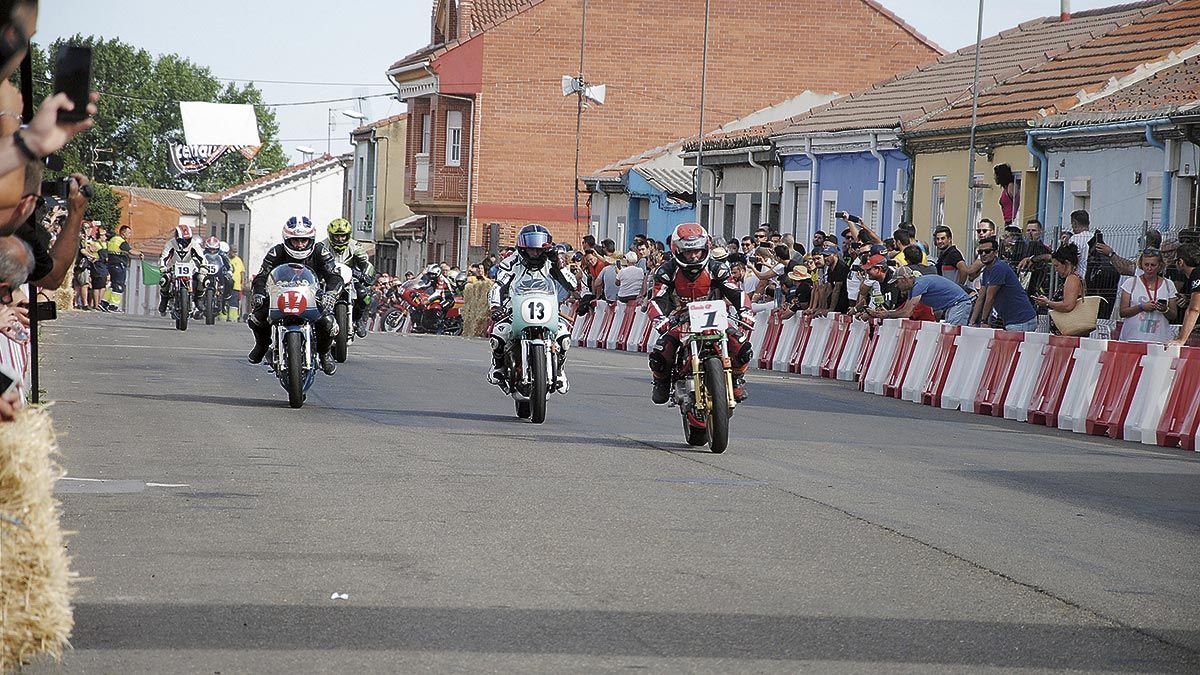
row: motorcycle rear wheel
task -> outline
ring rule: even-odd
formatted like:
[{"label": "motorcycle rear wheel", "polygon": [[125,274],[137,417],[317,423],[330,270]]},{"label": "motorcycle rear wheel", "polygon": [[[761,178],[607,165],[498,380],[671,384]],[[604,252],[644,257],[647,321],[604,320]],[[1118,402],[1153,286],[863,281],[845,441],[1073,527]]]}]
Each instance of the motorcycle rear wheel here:
[{"label": "motorcycle rear wheel", "polygon": [[349,309],[346,304],[340,302],[335,305],[334,314],[339,331],[335,337],[332,352],[334,359],[339,363],[343,363],[347,360],[349,337],[351,329],[349,317]]},{"label": "motorcycle rear wheel", "polygon": [[708,431],[708,443],[711,451],[715,454],[723,453],[727,449],[728,439],[728,428],[730,413],[726,383],[725,372],[720,360],[713,356],[703,362],[703,373],[704,385],[712,404],[712,409],[707,421]]},{"label": "motorcycle rear wheel", "polygon": [[285,337],[285,347],[287,375],[289,406],[293,408],[301,408],[305,398],[303,389],[304,375],[304,347],[302,334],[298,332],[288,332]]}]

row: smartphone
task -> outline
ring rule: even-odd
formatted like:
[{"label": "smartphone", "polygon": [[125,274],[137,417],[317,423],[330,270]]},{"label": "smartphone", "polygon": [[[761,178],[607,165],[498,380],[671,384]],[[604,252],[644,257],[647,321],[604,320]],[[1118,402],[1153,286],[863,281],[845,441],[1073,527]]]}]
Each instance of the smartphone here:
[{"label": "smartphone", "polygon": [[86,119],[91,87],[92,59],[92,48],[84,46],[63,45],[58,52],[54,76],[54,93],[65,92],[74,104],[74,109],[70,111],[60,110],[58,114],[58,121],[78,122]]},{"label": "smartphone", "polygon": [[1103,244],[1104,240],[1102,231],[1097,230],[1094,235],[1093,242],[1099,244]]},{"label": "smartphone", "polygon": [[0,365],[0,394],[8,393],[16,388],[20,380],[20,376],[7,365]]}]

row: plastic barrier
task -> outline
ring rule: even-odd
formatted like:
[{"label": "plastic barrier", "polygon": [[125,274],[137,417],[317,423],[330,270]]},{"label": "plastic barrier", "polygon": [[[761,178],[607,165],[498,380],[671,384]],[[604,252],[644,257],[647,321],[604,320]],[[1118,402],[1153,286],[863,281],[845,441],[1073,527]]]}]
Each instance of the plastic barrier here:
[{"label": "plastic barrier", "polygon": [[620,303],[616,302],[611,304],[613,309],[608,329],[602,335],[598,345],[604,348],[611,350],[617,349],[617,343],[621,336],[625,323],[625,317],[631,313],[627,303]]},{"label": "plastic barrier", "polygon": [[593,312],[596,316],[592,322],[586,337],[586,346],[590,348],[603,348],[602,336],[611,328],[614,312],[614,303],[597,301],[593,307]]},{"label": "plastic barrier", "polygon": [[801,360],[801,374],[815,376],[819,375],[819,364],[832,328],[832,319],[829,315],[821,317],[814,317],[811,321],[811,332]]},{"label": "plastic barrier", "polygon": [[896,349],[892,359],[892,363],[884,379],[883,395],[894,398],[901,398],[903,382],[908,370],[916,345],[916,339],[922,323],[920,320],[903,319],[897,339]]},{"label": "plastic barrier", "polygon": [[880,336],[879,331],[881,326],[879,321],[872,320],[868,325],[869,332],[866,344],[859,361],[855,369],[855,378],[858,383],[858,387],[861,391],[865,391],[866,381],[866,372],[874,358],[874,354],[880,342]]},{"label": "plastic barrier", "polygon": [[861,363],[868,344],[869,323],[859,320],[852,320],[850,324],[849,333],[842,351],[842,355],[837,367],[837,379],[844,381],[854,381],[857,376],[858,367]]},{"label": "plastic barrier", "polygon": [[787,372],[800,374],[804,353],[812,334],[812,318],[809,316],[804,316],[799,324],[797,334],[789,350]]},{"label": "plastic barrier", "polygon": [[1074,354],[1079,345],[1080,338],[1076,337],[1051,335],[1044,350],[1043,362],[1029,400],[1029,410],[1027,418],[1030,423],[1048,426],[1057,426],[1058,414],[1074,363]]},{"label": "plastic barrier", "polygon": [[1164,447],[1177,447],[1193,451],[1197,449],[1196,439],[1200,422],[1200,348],[1184,347],[1180,349],[1180,357],[1172,360],[1175,377],[1164,407],[1163,414],[1156,431],[1157,444]]},{"label": "plastic barrier", "polygon": [[913,355],[906,374],[903,380],[900,394],[902,399],[917,403],[921,402],[923,391],[933,365],[934,358],[938,351],[939,341],[942,331],[942,324],[935,322],[923,322],[917,334]]},{"label": "plastic barrier", "polygon": [[780,337],[773,354],[770,366],[771,370],[783,372],[788,372],[792,348],[801,329],[806,322],[802,313],[796,313],[783,321]]},{"label": "plastic barrier", "polygon": [[1086,418],[1089,407],[1095,393],[1101,370],[1100,358],[1107,350],[1109,341],[1086,338],[1081,338],[1080,345],[1074,356],[1075,363],[1059,411],[1058,428],[1084,434],[1086,427]]},{"label": "plastic barrier", "polygon": [[835,313],[830,315],[831,323],[830,333],[818,366],[818,373],[820,377],[832,379],[837,377],[837,368],[849,334],[852,321],[851,316]]},{"label": "plastic barrier", "polygon": [[750,336],[752,350],[754,355],[760,355],[762,352],[762,348],[767,332],[766,326],[774,310],[764,310],[755,313],[754,326]]},{"label": "plastic barrier", "polygon": [[955,355],[948,373],[945,387],[943,388],[940,408],[945,409],[958,409],[968,412],[973,412],[974,399],[987,361],[995,331],[990,328],[974,328],[965,326],[960,328],[960,333],[955,342]]},{"label": "plastic barrier", "polygon": [[[643,331],[647,320],[647,316],[644,310],[640,309],[637,301],[629,301],[620,334],[617,340],[615,349],[623,351],[636,351],[637,340]],[[630,349],[631,342],[634,347]]]},{"label": "plastic barrier", "polygon": [[885,319],[877,329],[874,339],[874,349],[864,370],[860,382],[864,391],[880,395],[884,393],[884,382],[891,368],[896,349],[901,326],[904,319]]},{"label": "plastic barrier", "polygon": [[982,374],[980,384],[975,396],[973,407],[975,413],[999,417],[1003,415],[1005,399],[1018,361],[1020,345],[1024,342],[1025,333],[1016,331],[997,331],[994,336],[987,363]]},{"label": "plastic barrier", "polygon": [[643,327],[637,335],[637,339],[636,344],[630,345],[630,350],[646,353],[652,349],[660,334],[654,330],[654,323],[650,318],[647,312]]},{"label": "plastic barrier", "polygon": [[957,340],[960,333],[960,326],[948,324],[940,324],[937,340],[929,371],[922,386],[920,403],[934,407],[941,407],[942,397],[957,349]]},{"label": "plastic barrier", "polygon": [[1094,395],[1087,412],[1085,430],[1088,435],[1105,435],[1115,438],[1121,437],[1132,400],[1142,374],[1141,362],[1147,351],[1148,343],[1109,342],[1107,351],[1100,355],[1100,372]]},{"label": "plastic barrier", "polygon": [[[774,353],[779,343],[783,327],[783,320],[781,316],[781,310],[775,309],[769,313],[760,349],[753,352],[758,355],[757,368],[771,370]],[[756,316],[756,325],[758,320]]]},{"label": "plastic barrier", "polygon": [[1141,373],[1136,389],[1129,406],[1129,412],[1124,423],[1123,436],[1124,440],[1135,441],[1151,445],[1157,444],[1157,430],[1166,402],[1166,395],[1171,389],[1175,377],[1174,360],[1179,357],[1180,348],[1176,346],[1148,345],[1146,355],[1140,361]]},{"label": "plastic barrier", "polygon": [[582,320],[576,319],[572,332],[572,342],[579,347],[588,347],[586,340],[589,332],[596,317],[596,307],[603,303],[594,303],[592,310],[585,315]]},{"label": "plastic barrier", "polygon": [[1013,420],[1027,421],[1031,396],[1039,375],[1050,336],[1048,333],[1026,333],[1022,342],[1018,348],[1018,357],[1004,402],[1004,418]]}]

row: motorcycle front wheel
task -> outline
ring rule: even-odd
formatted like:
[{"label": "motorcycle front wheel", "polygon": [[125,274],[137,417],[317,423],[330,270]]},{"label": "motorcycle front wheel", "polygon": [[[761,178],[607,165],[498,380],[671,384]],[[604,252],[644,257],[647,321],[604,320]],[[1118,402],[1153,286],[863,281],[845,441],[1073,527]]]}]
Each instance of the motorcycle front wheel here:
[{"label": "motorcycle front wheel", "polygon": [[703,362],[703,380],[709,398],[712,404],[712,408],[707,420],[708,434],[708,443],[711,451],[715,454],[723,453],[727,449],[728,439],[728,427],[730,412],[724,369],[719,358],[711,357]]},{"label": "motorcycle front wheel", "polygon": [[175,300],[176,308],[176,329],[182,331],[186,331],[191,312],[191,298],[190,291],[183,287],[176,288],[176,296]]},{"label": "motorcycle front wheel", "polygon": [[289,403],[291,408],[300,408],[304,402],[303,384],[304,380],[304,350],[303,336],[300,332],[295,331],[286,333],[285,340],[285,347],[287,375],[287,384]]},{"label": "motorcycle front wheel", "polygon": [[351,328],[349,318],[349,309],[346,304],[338,302],[335,306],[334,314],[339,331],[335,337],[332,351],[334,359],[339,363],[343,363],[347,360],[349,337]]},{"label": "motorcycle front wheel", "polygon": [[527,365],[531,379],[530,396],[531,422],[538,424],[543,423],[545,419],[548,390],[546,367],[545,345],[532,345],[529,351],[529,357],[530,361]]}]

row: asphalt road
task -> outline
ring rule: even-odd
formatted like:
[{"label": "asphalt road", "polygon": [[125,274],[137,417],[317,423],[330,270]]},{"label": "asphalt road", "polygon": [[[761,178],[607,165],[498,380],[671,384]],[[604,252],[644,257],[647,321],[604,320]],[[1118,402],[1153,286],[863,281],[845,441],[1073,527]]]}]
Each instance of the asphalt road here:
[{"label": "asphalt road", "polygon": [[242,325],[195,326],[180,334],[164,319],[71,313],[46,330],[42,380],[53,408],[69,479],[58,484],[79,583],[71,650],[61,666],[40,662],[27,672],[160,673],[660,670],[675,671],[959,672],[1014,668],[1195,673],[1200,667],[1200,458],[1190,453],[1109,441],[870,396],[844,383],[769,374],[751,375],[751,400],[737,409],[727,454],[696,452],[684,445],[677,411],[650,405],[645,356],[575,349],[571,352],[572,392],[553,399],[544,426],[516,420],[511,400],[483,382],[488,347],[481,340],[383,335],[360,342],[334,378],[319,376],[303,410],[288,410],[284,391],[266,370],[244,363],[250,332]]}]

